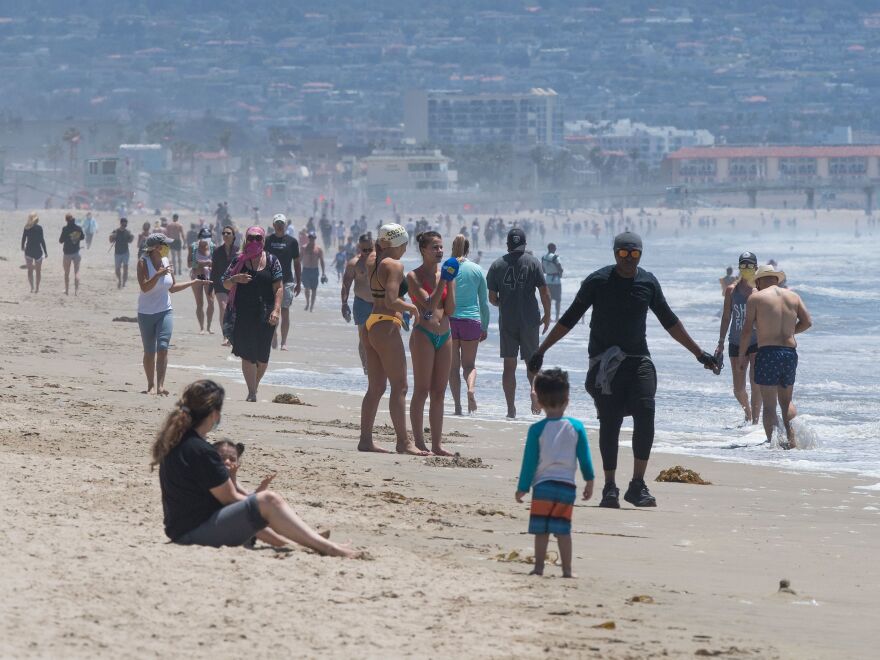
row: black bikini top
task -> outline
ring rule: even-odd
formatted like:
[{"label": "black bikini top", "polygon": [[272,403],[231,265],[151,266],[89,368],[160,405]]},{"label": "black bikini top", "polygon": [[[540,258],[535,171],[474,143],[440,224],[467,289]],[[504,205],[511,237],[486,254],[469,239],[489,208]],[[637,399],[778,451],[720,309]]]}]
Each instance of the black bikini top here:
[{"label": "black bikini top", "polygon": [[[378,268],[378,262],[370,276],[370,285],[372,297],[375,299],[384,299],[386,290],[378,280],[377,272]],[[398,295],[399,298],[404,298],[409,291],[406,279],[404,278],[401,283],[399,288]],[[374,277],[377,286],[373,285]]]}]

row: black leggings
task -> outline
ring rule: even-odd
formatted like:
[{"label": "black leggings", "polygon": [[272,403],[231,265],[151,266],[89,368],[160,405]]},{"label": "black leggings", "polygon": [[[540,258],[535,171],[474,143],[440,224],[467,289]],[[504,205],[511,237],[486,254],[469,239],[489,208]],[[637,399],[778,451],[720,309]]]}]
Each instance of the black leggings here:
[{"label": "black leggings", "polygon": [[638,460],[648,460],[653,443],[654,435],[655,394],[657,381],[655,367],[649,358],[629,357],[622,362],[611,384],[612,394],[605,395],[595,385],[595,377],[598,366],[589,371],[586,382],[586,390],[594,399],[600,424],[599,442],[604,471],[613,471],[617,469],[617,460],[620,429],[624,416],[632,416],[633,420],[632,444],[634,457]]}]

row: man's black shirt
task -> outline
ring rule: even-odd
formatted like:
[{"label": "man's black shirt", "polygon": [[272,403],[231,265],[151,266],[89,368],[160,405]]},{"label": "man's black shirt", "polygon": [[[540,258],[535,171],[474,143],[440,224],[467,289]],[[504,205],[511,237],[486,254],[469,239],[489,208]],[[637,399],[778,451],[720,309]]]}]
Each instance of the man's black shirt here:
[{"label": "man's black shirt", "polygon": [[265,248],[267,252],[274,255],[280,261],[282,269],[282,278],[284,283],[289,283],[294,281],[292,269],[292,260],[300,258],[299,242],[294,238],[287,235],[278,236],[274,233],[265,238]]},{"label": "man's black shirt", "polygon": [[572,329],[588,309],[592,307],[588,353],[591,358],[599,355],[612,346],[618,346],[624,352],[631,355],[649,355],[646,339],[646,319],[648,308],[652,311],[666,330],[678,323],[678,318],[668,306],[659,283],[653,274],[638,267],[635,278],[622,278],[611,265],[598,270],[591,274],[583,281],[574,301],[559,320],[559,325]]}]

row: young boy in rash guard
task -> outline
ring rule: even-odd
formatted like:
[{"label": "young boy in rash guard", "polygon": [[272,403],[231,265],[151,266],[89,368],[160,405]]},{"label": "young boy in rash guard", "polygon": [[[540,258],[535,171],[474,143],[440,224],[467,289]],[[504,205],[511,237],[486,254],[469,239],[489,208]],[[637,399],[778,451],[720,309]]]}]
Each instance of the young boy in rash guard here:
[{"label": "young boy in rash guard", "polygon": [[577,494],[575,476],[578,464],[586,482],[583,494],[584,501],[590,499],[593,491],[594,475],[585,428],[579,420],[563,416],[569,401],[569,384],[567,372],[557,369],[549,369],[536,374],[534,381],[536,396],[546,415],[545,419],[529,427],[516,497],[518,503],[533,487],[529,532],[535,535],[535,567],[531,574],[542,576],[550,533],[556,535],[564,577],[573,577],[571,566],[572,555],[571,522],[573,507]]}]

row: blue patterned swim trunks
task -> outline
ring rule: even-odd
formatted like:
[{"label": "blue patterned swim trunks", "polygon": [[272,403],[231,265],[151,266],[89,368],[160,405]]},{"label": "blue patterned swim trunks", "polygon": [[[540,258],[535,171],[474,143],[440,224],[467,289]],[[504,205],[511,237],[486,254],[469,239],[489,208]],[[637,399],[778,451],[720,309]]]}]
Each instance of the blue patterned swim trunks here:
[{"label": "blue patterned swim trunks", "polygon": [[797,350],[791,347],[775,346],[763,346],[758,349],[755,364],[755,382],[760,385],[784,387],[791,387],[795,382],[798,360]]}]

